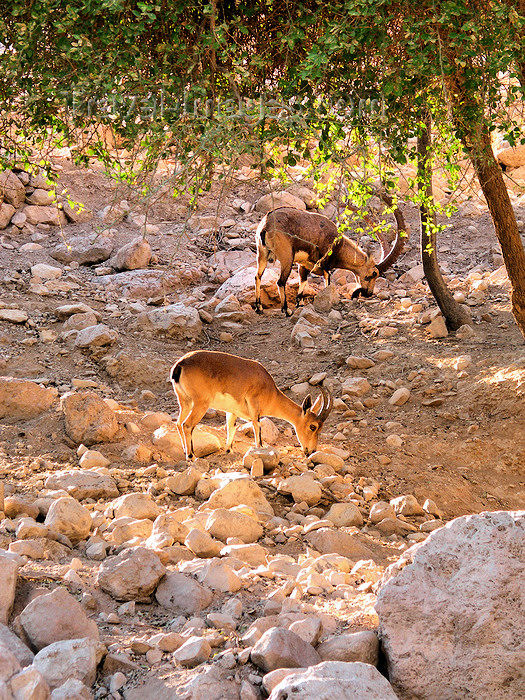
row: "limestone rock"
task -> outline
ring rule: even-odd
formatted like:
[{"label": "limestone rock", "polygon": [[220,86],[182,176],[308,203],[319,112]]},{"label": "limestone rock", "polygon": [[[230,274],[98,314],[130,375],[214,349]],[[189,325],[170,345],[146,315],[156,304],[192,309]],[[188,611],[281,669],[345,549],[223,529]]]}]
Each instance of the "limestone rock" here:
[{"label": "limestone rock", "polygon": [[306,210],[306,205],[304,201],[298,197],[285,191],[277,191],[261,196],[255,206],[256,211],[260,213],[265,214],[279,207],[292,207],[301,210]]},{"label": "limestone rock", "polygon": [[97,667],[106,652],[105,645],[95,640],[87,638],[61,641],[56,642],[44,648],[35,656],[33,665],[42,675],[51,689],[59,687],[70,678],[79,680],[90,687],[95,681]]},{"label": "limestone rock", "polygon": [[233,545],[225,545],[220,551],[221,556],[232,556],[246,563],[250,566],[255,567],[266,564],[267,556],[267,552],[265,548],[258,544],[239,544]]},{"label": "limestone rock", "polygon": [[237,537],[246,544],[254,543],[262,537],[263,533],[263,529],[259,523],[253,518],[243,513],[228,509],[220,508],[213,511],[208,518],[206,522],[206,530],[214,537],[225,542],[230,537]]},{"label": "limestone rock", "polygon": [[233,478],[212,493],[206,505],[207,509],[212,510],[218,508],[230,508],[242,504],[249,506],[256,512],[258,511],[272,515],[274,514],[273,509],[259,486],[251,479],[242,474],[239,478]]},{"label": "limestone rock", "polygon": [[341,503],[334,503],[324,517],[333,522],[336,527],[361,527],[363,524],[363,518],[359,508],[352,503],[348,502]]},{"label": "limestone rock", "polygon": [[366,378],[362,377],[351,377],[344,380],[341,389],[344,394],[348,394],[353,397],[359,397],[363,396],[367,394],[371,391],[371,386],[369,382]]},{"label": "limestone rock", "polygon": [[190,495],[194,493],[197,484],[201,477],[201,473],[193,467],[189,467],[182,472],[176,473],[166,479],[166,488],[173,493],[180,495]]},{"label": "limestone rock", "polygon": [[118,332],[115,330],[104,324],[97,324],[92,326],[88,326],[80,330],[77,335],[74,342],[75,346],[80,348],[101,347],[115,343],[118,338]]},{"label": "limestone rock", "polygon": [[45,388],[34,382],[27,380],[8,377],[0,377],[0,418],[9,421],[29,420],[51,409],[57,397],[57,391],[53,388]]},{"label": "limestone rock", "polygon": [[272,671],[279,668],[296,668],[313,666],[321,662],[321,658],[315,649],[298,635],[285,628],[273,627],[262,635],[253,648],[251,654],[251,661],[265,672]]},{"label": "limestone rock", "polygon": [[370,510],[370,521],[375,524],[380,522],[386,518],[395,519],[395,511],[393,507],[388,503],[384,501],[380,501],[373,504]]},{"label": "limestone rock", "polygon": [[0,201],[4,201],[11,205],[16,209],[20,208],[24,202],[26,194],[25,187],[17,176],[11,170],[5,170],[0,173]]},{"label": "limestone rock", "polygon": [[0,647],[3,646],[8,648],[16,657],[20,665],[23,667],[31,665],[34,657],[33,653],[20,638],[5,625],[0,623]]},{"label": "limestone rock", "polygon": [[276,468],[279,464],[279,453],[274,448],[264,448],[252,447],[244,454],[243,461],[243,466],[248,469],[251,469],[253,462],[257,459],[262,459],[263,467],[264,472],[269,472]]},{"label": "limestone rock", "polygon": [[64,242],[60,242],[50,253],[52,258],[64,264],[69,264],[76,261],[79,265],[92,265],[101,263],[109,259],[112,253],[114,245],[112,238],[106,235],[90,236],[74,236],[67,239],[67,247]]},{"label": "limestone rock", "polygon": [[403,386],[395,391],[389,399],[389,404],[396,406],[401,406],[405,404],[409,399],[411,395],[411,391]]},{"label": "limestone rock", "polygon": [[[405,552],[402,560],[388,569],[375,606],[380,622],[379,633],[386,656],[391,682],[399,698],[425,697],[439,699],[464,697],[513,699],[524,696],[525,678],[518,669],[523,669],[525,594],[523,584],[523,562],[525,558],[525,511],[515,512],[490,512],[458,518],[432,533],[424,543],[415,546]],[[413,654],[414,649],[425,653]]]},{"label": "limestone rock", "polygon": [[148,493],[137,492],[123,495],[111,503],[115,519],[126,516],[136,519],[145,519],[155,520],[161,514],[161,510]]},{"label": "limestone rock", "polygon": [[84,507],[75,499],[71,497],[63,497],[54,501],[50,507],[46,516],[44,524],[48,527],[66,536],[74,543],[78,542],[87,538],[91,529],[91,519],[89,511]]},{"label": "limestone rock", "polygon": [[318,646],[317,650],[324,661],[362,662],[377,666],[378,661],[379,643],[377,635],[374,631],[365,631],[349,633],[331,637],[325,640]]},{"label": "limestone rock", "polygon": [[302,475],[292,476],[280,483],[279,490],[292,495],[293,500],[297,503],[305,502],[311,506],[316,505],[322,497],[322,489],[319,483],[309,475],[303,474]]},{"label": "limestone rock", "polygon": [[[181,443],[180,438],[173,424],[171,425],[164,425],[155,430],[152,439],[153,444],[159,449],[167,454],[175,460],[179,461],[185,458]],[[221,449],[221,443],[218,437],[203,429],[199,428],[195,428],[193,432],[193,440],[194,452],[197,457],[205,457]]]},{"label": "limestone rock", "polygon": [[34,700],[47,699],[49,696],[49,687],[45,680],[36,668],[31,666],[24,669],[12,677],[9,683],[9,686],[15,700],[23,699]]},{"label": "limestone rock", "polygon": [[6,202],[2,202],[0,205],[0,230],[3,230],[7,227],[16,211],[15,207],[14,207]]},{"label": "limestone rock", "polygon": [[4,550],[0,550],[0,624],[7,625],[9,617],[14,601],[18,571],[18,562]]},{"label": "limestone rock", "polygon": [[424,515],[426,513],[413,495],[404,495],[393,499],[389,502],[397,515],[412,516]]},{"label": "limestone rock", "polygon": [[320,529],[309,532],[307,536],[307,540],[313,548],[322,553],[335,553],[348,558],[354,561],[361,559],[368,559],[372,558],[372,552],[365,546],[358,541],[357,538],[347,532],[334,530],[330,528],[320,528]]},{"label": "limestone rock", "polygon": [[34,225],[45,224],[55,226],[62,226],[67,224],[67,220],[63,212],[54,205],[44,206],[28,205],[23,210],[29,224]]},{"label": "limestone rock", "polygon": [[98,572],[96,581],[99,586],[117,600],[148,600],[166,571],[158,556],[150,550],[140,547],[125,549],[118,555],[105,559],[101,564]]},{"label": "limestone rock", "polygon": [[186,667],[193,667],[205,662],[208,660],[211,654],[211,646],[204,638],[198,637],[190,637],[178,650],[174,652],[173,657],[177,662]]},{"label": "limestone rock", "polygon": [[68,470],[55,472],[46,478],[45,487],[49,489],[63,489],[74,498],[78,500],[89,498],[97,499],[100,498],[115,498],[119,493],[114,479],[108,475],[96,471],[84,470],[72,471]]},{"label": "limestone rock", "polygon": [[213,597],[212,591],[199,583],[192,578],[181,573],[172,571],[167,573],[165,577],[156,590],[155,597],[159,605],[169,610],[183,614],[193,614],[198,613],[210,605]]},{"label": "limestone rock", "polygon": [[81,302],[70,304],[61,306],[56,308],[54,312],[55,316],[61,321],[64,321],[70,317],[77,314],[81,315],[85,314],[90,313],[94,314],[99,321],[100,319],[100,314],[89,306]]},{"label": "limestone rock", "polygon": [[49,593],[38,596],[27,605],[20,615],[20,622],[33,648],[39,650],[57,641],[68,639],[78,639],[86,637],[99,640],[99,633],[96,623],[88,619],[81,604],[62,587],[58,587]]},{"label": "limestone rock", "polygon": [[111,441],[115,436],[118,430],[118,425],[116,416],[103,399],[93,392],[74,392],[62,396],[61,407],[64,413],[66,433],[74,442],[88,446],[98,443]]},{"label": "limestone rock", "polygon": [[178,302],[167,306],[158,308],[139,315],[138,321],[144,328],[149,328],[155,332],[164,333],[171,337],[195,339],[199,337],[202,331],[202,324],[197,310],[193,307]]},{"label": "limestone rock", "polygon": [[221,550],[221,543],[214,539],[207,533],[193,527],[189,532],[184,541],[185,546],[198,557],[203,558],[208,558],[217,557]]},{"label": "limestone rock", "polygon": [[151,247],[148,241],[142,237],[138,237],[120,248],[112,258],[108,261],[108,265],[119,271],[126,270],[133,270],[147,267],[151,259],[152,253]]},{"label": "limestone rock", "polygon": [[[0,684],[7,681],[16,673],[20,671],[20,665],[15,655],[5,646],[1,645],[0,648]],[[1,694],[0,697],[3,700],[3,696]],[[0,694],[1,692],[1,684],[0,686]],[[11,698],[7,698],[7,700],[11,700]]]},{"label": "limestone rock", "polygon": [[204,566],[197,571],[197,577],[200,582],[212,589],[220,591],[225,593],[230,592],[235,592],[242,587],[242,581],[232,568],[226,563],[218,559],[210,559],[205,561]]},{"label": "limestone rock", "polygon": [[359,663],[332,662],[328,661],[286,676],[272,691],[269,700],[311,700],[315,698],[319,700],[348,700],[352,699],[373,700],[397,700],[397,697],[388,681],[372,665]]},{"label": "limestone rock", "polygon": [[0,320],[5,321],[12,323],[19,324],[25,323],[29,318],[28,314],[24,311],[20,309],[0,309]]}]

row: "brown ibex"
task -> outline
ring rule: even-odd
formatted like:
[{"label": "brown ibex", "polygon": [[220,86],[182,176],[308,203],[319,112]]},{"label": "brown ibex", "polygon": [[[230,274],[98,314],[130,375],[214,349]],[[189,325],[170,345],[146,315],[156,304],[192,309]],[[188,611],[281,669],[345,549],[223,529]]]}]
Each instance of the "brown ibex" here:
[{"label": "brown ibex", "polygon": [[210,407],[226,411],[227,451],[231,449],[235,432],[235,423],[237,416],[253,423],[256,447],[262,447],[260,418],[266,415],[286,420],[294,426],[297,437],[305,454],[309,455],[316,449],[320,430],[332,407],[332,397],[325,389],[321,389],[322,395],[318,397],[313,405],[311,397],[307,395],[301,407],[279,390],[270,374],[259,362],[217,351],[192,351],[180,358],[171,369],[170,378],[179,403],[180,411],[176,425],[187,460],[193,457],[192,432]]},{"label": "brown ibex", "polygon": [[256,294],[255,309],[258,313],[262,313],[262,308],[260,291],[262,275],[268,263],[276,259],[280,262],[281,270],[278,284],[281,301],[281,309],[287,316],[293,313],[288,310],[285,287],[294,263],[298,263],[300,282],[296,303],[302,300],[307,278],[310,272],[324,275],[325,285],[329,284],[331,271],[337,268],[352,271],[361,285],[353,291],[352,298],[372,296],[377,277],[392,265],[399,256],[403,247],[402,231],[400,225],[403,219],[397,210],[396,215],[398,226],[396,239],[388,255],[383,236],[379,236],[383,254],[381,260],[376,263],[373,257],[360,248],[357,244],[346,236],[339,233],[336,224],[323,215],[287,207],[280,207],[266,214],[258,226],[256,234],[257,254],[257,270],[255,278],[255,290]]}]

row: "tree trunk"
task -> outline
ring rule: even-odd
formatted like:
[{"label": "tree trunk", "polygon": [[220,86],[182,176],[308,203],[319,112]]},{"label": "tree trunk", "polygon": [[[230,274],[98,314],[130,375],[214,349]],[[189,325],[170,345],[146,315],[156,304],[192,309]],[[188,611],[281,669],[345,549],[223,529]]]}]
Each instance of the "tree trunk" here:
[{"label": "tree trunk", "polygon": [[456,302],[452,294],[446,285],[439,268],[437,256],[437,230],[435,213],[432,209],[433,200],[432,181],[432,169],[430,156],[431,138],[431,120],[428,114],[424,121],[424,126],[418,137],[417,145],[418,157],[417,171],[418,191],[422,198],[420,205],[421,237],[421,253],[424,271],[430,290],[446,320],[447,327],[452,330],[456,330],[464,324],[472,325],[472,321],[469,311]]},{"label": "tree trunk", "polygon": [[502,172],[495,158],[491,145],[488,131],[485,126],[480,135],[472,133],[467,135],[473,139],[465,142],[491,215],[497,237],[500,244],[507,272],[511,285],[511,302],[513,315],[522,334],[525,339],[525,251],[519,233],[514,212],[503,177]]}]

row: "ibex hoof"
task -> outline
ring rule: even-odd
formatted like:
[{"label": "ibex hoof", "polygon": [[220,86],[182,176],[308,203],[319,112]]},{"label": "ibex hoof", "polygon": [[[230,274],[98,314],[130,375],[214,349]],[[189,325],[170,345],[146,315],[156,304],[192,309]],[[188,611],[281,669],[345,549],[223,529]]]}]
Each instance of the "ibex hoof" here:
[{"label": "ibex hoof", "polygon": [[255,309],[254,309],[257,314],[261,315],[263,314],[263,310],[262,307],[258,306],[255,306]]}]

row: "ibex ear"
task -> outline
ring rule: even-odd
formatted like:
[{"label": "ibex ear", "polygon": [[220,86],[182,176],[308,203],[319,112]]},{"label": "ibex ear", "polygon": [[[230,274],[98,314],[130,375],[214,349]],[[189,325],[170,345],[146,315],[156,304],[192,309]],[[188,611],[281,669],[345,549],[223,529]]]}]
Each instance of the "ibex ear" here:
[{"label": "ibex ear", "polygon": [[302,405],[302,409],[303,413],[305,413],[311,408],[312,404],[312,400],[310,394],[308,394],[304,399]]}]

